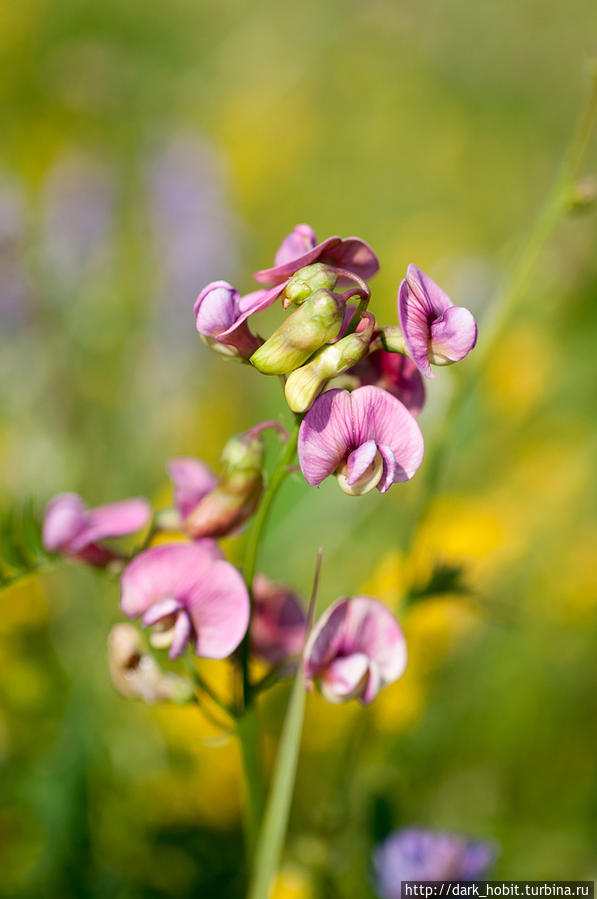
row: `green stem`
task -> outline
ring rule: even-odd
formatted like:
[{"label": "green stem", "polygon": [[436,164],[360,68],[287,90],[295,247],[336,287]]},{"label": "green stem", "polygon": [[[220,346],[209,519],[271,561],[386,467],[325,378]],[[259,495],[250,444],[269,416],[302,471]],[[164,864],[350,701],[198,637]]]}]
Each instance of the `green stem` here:
[{"label": "green stem", "polygon": [[254,857],[261,823],[265,792],[261,762],[259,756],[258,723],[255,704],[251,704],[238,719],[236,732],[239,741],[246,793],[243,812],[246,856],[249,865]]},{"label": "green stem", "polygon": [[459,372],[450,401],[443,416],[427,445],[425,460],[425,471],[406,539],[407,544],[411,543],[435,493],[440,480],[445,456],[453,429],[453,420],[479,381],[479,375],[498,342],[518,302],[527,292],[531,276],[549,239],[568,210],[571,189],[579,175],[597,123],[597,67],[594,68],[588,99],[552,187],[511,270],[510,278],[502,291],[501,301],[495,304],[495,313],[484,328],[479,347],[475,350],[463,371]]}]

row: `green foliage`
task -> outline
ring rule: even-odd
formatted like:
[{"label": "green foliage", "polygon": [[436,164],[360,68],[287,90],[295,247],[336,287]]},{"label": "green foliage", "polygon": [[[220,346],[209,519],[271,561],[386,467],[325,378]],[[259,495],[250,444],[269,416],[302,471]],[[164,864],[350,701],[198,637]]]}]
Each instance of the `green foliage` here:
[{"label": "green foliage", "polygon": [[41,567],[50,563],[57,557],[44,549],[41,536],[41,518],[33,500],[29,499],[21,507],[13,506],[0,517],[0,590],[33,573]]}]

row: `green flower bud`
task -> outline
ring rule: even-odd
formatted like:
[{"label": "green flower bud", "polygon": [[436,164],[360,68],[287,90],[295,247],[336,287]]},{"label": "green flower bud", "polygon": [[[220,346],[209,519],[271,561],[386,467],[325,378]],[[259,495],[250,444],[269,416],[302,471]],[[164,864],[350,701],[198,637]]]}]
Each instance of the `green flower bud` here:
[{"label": "green flower bud", "polygon": [[319,289],[333,289],[337,281],[337,274],[332,268],[322,263],[315,263],[299,270],[292,276],[283,293],[282,302],[285,309],[291,304],[300,305]]},{"label": "green flower bud", "polygon": [[287,374],[302,365],[317,350],[338,334],[343,318],[344,302],[342,296],[325,289],[319,289],[295,310],[250,358],[251,363],[264,374],[277,375]]},{"label": "green flower bud", "polygon": [[285,386],[285,396],[291,410],[297,413],[302,413],[308,410],[325,385],[327,381],[341,374],[356,364],[368,354],[370,343],[375,325],[375,319],[371,313],[366,312],[364,316],[368,318],[367,327],[360,332],[347,335],[336,343],[322,348],[310,362],[289,374]]}]

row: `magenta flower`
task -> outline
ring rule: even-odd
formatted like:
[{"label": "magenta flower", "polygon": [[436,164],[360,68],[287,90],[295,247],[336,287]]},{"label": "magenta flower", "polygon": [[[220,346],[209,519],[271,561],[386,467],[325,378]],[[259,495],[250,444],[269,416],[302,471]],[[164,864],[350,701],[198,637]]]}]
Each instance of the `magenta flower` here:
[{"label": "magenta flower", "polygon": [[216,486],[219,480],[209,467],[194,457],[175,457],[167,463],[166,468],[174,488],[174,504],[182,520],[186,519],[206,494]]},{"label": "magenta flower", "polygon": [[[236,289],[226,281],[214,281],[202,289],[194,305],[197,330],[212,347],[214,341],[229,349],[229,354],[249,358],[260,345],[260,341],[249,330],[246,320],[253,311],[257,311],[256,294],[264,294],[268,291],[259,291],[242,298]],[[277,293],[270,302],[275,300]]]},{"label": "magenta flower", "polygon": [[428,378],[434,378],[430,364],[445,365],[462,360],[475,345],[477,340],[477,324],[470,311],[463,307],[454,306],[449,298],[435,282],[412,264],[407,269],[406,279],[402,281],[398,294],[398,315],[406,346],[409,354],[421,372]]},{"label": "magenta flower", "polygon": [[327,476],[336,473],[341,490],[351,495],[362,495],[376,488],[384,494],[392,484],[410,480],[420,466],[424,450],[423,436],[417,422],[403,404],[384,390],[374,386],[364,386],[352,391],[334,389],[322,394],[315,402],[301,423],[298,441],[298,453],[301,470],[309,484],[317,487]]},{"label": "magenta flower", "polygon": [[121,609],[128,618],[143,616],[143,625],[153,628],[150,641],[154,647],[169,648],[169,655],[173,660],[182,654],[188,642],[192,643],[197,656],[221,659],[231,654],[241,642],[248,626],[250,606],[248,592],[240,573],[229,563],[221,559],[214,559],[206,548],[199,544],[171,543],[153,547],[137,556],[126,568],[121,579]]},{"label": "magenta flower", "polygon": [[316,262],[327,263],[337,268],[346,270],[366,280],[376,274],[379,269],[379,262],[376,255],[369,245],[359,238],[353,237],[342,239],[337,236],[330,237],[318,244],[313,229],[308,225],[303,224],[296,226],[292,232],[284,238],[275,256],[274,267],[254,273],[255,280],[266,285],[281,285],[300,269]]},{"label": "magenta flower", "polygon": [[348,370],[347,374],[355,376],[361,385],[372,385],[384,389],[403,403],[412,415],[418,415],[422,409],[425,401],[425,390],[422,377],[416,366],[408,356],[380,349],[375,351]]},{"label": "magenta flower", "polygon": [[458,834],[412,828],[395,831],[378,847],[374,855],[374,865],[377,883],[377,891],[382,899],[400,899],[402,881],[416,880],[427,881],[445,880],[454,881],[468,881],[478,879],[485,874],[495,855],[494,847],[490,843],[470,840]]},{"label": "magenta flower", "polygon": [[342,702],[355,698],[365,705],[371,703],[382,687],[398,679],[405,671],[407,660],[406,642],[400,626],[389,610],[377,599],[367,596],[358,596],[351,599],[339,599],[325,612],[313,628],[305,647],[303,669],[307,689],[312,689],[313,683],[317,682],[325,698],[333,702]]},{"label": "magenta flower", "polygon": [[102,566],[115,559],[120,558],[119,554],[100,542],[106,539],[123,536],[134,533],[144,528],[151,518],[151,509],[147,501],[139,497],[88,509],[81,498],[76,493],[63,493],[50,500],[46,509],[42,533],[43,545],[47,551],[77,558],[93,565]]},{"label": "magenta flower", "polygon": [[253,586],[253,594],[254,604],[250,627],[251,645],[253,653],[273,665],[277,665],[289,657],[301,654],[304,642],[306,629],[306,616],[300,601],[296,595],[283,585],[274,583],[262,574],[256,574]]}]

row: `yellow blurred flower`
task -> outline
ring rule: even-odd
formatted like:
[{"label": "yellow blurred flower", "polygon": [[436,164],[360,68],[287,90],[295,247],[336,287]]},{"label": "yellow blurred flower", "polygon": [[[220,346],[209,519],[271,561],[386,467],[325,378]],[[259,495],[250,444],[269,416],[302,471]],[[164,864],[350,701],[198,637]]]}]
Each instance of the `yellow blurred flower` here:
[{"label": "yellow blurred flower", "polygon": [[313,899],[314,895],[311,882],[307,875],[302,871],[296,868],[292,868],[288,867],[281,870],[277,875],[269,894],[269,899]]},{"label": "yellow blurred flower", "polygon": [[537,329],[537,325],[523,324],[509,330],[500,342],[499,352],[493,353],[488,361],[485,375],[488,389],[489,400],[500,413],[507,413],[509,419],[516,414],[523,414],[533,407],[549,388],[554,361],[558,356],[554,342],[548,333]]}]

